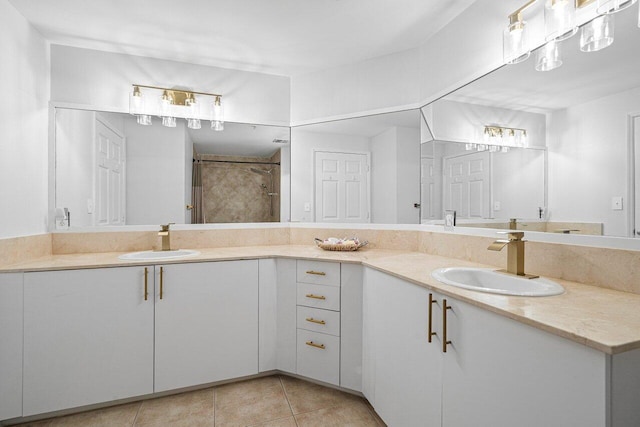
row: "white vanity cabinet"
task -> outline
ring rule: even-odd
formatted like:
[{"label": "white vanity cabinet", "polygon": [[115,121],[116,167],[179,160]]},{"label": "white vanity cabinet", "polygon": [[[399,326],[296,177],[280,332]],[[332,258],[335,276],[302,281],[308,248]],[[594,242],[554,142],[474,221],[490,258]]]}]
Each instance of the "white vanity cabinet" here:
[{"label": "white vanity cabinet", "polygon": [[[276,259],[276,284],[263,287],[263,282],[269,283],[268,277],[263,280],[263,271],[270,271],[270,266],[261,267],[261,292],[260,296],[261,312],[270,312],[269,307],[262,308],[265,301],[275,301],[276,307],[273,320],[261,317],[261,325],[276,324],[275,350],[261,336],[261,370],[274,369],[297,374],[361,392],[362,384],[362,269],[360,265],[334,262],[284,259]],[[265,362],[274,358],[276,363],[270,364]],[[261,326],[261,331],[273,329]]]},{"label": "white vanity cabinet", "polygon": [[250,375],[258,374],[258,260],[235,261],[177,264],[156,266],[155,323],[155,392],[159,392]]},{"label": "white vanity cabinet", "polygon": [[[631,372],[635,378],[627,388],[638,387],[637,354],[633,361],[616,362],[616,358],[587,347],[457,300],[452,299],[375,270],[365,269],[364,292],[364,379],[364,393],[386,423],[393,426],[502,427],[631,426],[638,424],[610,421],[636,418],[624,413],[624,406],[634,406],[627,390],[610,382],[612,372]],[[431,306],[432,328],[436,335],[428,342],[430,293],[435,302]],[[442,310],[446,298],[446,313],[447,351],[443,352],[444,317]],[[618,411],[612,410],[610,393],[619,399]]]},{"label": "white vanity cabinet", "polygon": [[22,368],[23,348],[22,344],[23,318],[23,275],[19,273],[5,273],[0,275],[0,420],[22,416]]},{"label": "white vanity cabinet", "polygon": [[[153,365],[154,335],[153,267],[130,267],[24,273],[24,369],[23,416],[31,415],[152,393],[154,377]],[[145,280],[147,292],[145,301]]]}]

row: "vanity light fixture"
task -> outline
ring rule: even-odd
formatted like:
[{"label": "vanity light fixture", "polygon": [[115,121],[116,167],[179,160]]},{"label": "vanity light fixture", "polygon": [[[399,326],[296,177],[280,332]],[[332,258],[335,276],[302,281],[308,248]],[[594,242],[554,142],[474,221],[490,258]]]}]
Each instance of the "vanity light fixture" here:
[{"label": "vanity light fixture", "polygon": [[484,125],[482,131],[482,143],[465,143],[465,150],[470,151],[474,150],[479,151],[502,152],[504,153],[509,152],[510,148],[519,147],[524,148],[528,146],[527,141],[527,133],[526,129],[506,127],[494,125]]},{"label": "vanity light fixture", "polygon": [[545,40],[550,41],[554,40],[559,41],[565,40],[576,34],[578,29],[575,23],[575,6],[572,0],[546,0],[545,4],[544,13]]},{"label": "vanity light fixture", "polygon": [[[144,125],[152,125],[152,116],[161,117],[163,126],[176,127],[178,118],[185,119],[189,128],[194,129],[201,129],[201,120],[211,120],[215,117],[217,121],[216,130],[223,130],[224,120],[220,94],[197,92],[133,84],[133,90],[129,96],[129,113],[136,116],[138,123]],[[206,102],[207,97],[213,100],[210,102]]]},{"label": "vanity light fixture", "polygon": [[510,64],[515,64],[528,59],[530,52],[529,40],[527,24],[523,19],[522,13],[536,2],[536,0],[529,0],[527,3],[508,16],[509,24],[505,29],[503,33],[503,55],[505,63]]},{"label": "vanity light fixture", "polygon": [[599,14],[610,14],[618,12],[623,10],[635,4],[637,0],[597,0],[597,4],[596,11]]}]

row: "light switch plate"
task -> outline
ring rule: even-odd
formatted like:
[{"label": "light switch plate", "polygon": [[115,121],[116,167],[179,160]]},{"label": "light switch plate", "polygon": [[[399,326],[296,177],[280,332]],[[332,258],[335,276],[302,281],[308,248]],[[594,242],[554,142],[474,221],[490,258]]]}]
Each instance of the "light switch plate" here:
[{"label": "light switch plate", "polygon": [[493,210],[496,211],[500,211],[501,209],[501,202],[499,201],[495,201],[494,204]]},{"label": "light switch plate", "polygon": [[616,196],[612,197],[612,210],[623,210],[623,197],[621,196]]}]

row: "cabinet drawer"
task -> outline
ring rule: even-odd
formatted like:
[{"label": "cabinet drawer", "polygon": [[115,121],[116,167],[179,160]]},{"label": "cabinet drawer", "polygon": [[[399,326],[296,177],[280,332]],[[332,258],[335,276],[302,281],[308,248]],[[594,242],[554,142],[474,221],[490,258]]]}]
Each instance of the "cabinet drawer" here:
[{"label": "cabinet drawer", "polygon": [[339,337],[315,332],[298,329],[297,334],[297,374],[321,381],[337,385],[339,384],[339,352],[340,341]]},{"label": "cabinet drawer", "polygon": [[340,310],[340,288],[333,286],[318,285],[302,283],[297,283],[297,304],[303,306],[319,308],[338,311]]},{"label": "cabinet drawer", "polygon": [[297,328],[338,336],[340,335],[340,313],[336,311],[325,310],[321,309],[299,306],[297,308]]},{"label": "cabinet drawer", "polygon": [[340,286],[340,264],[336,263],[315,261],[297,260],[297,281],[303,283],[320,284],[332,286]]}]

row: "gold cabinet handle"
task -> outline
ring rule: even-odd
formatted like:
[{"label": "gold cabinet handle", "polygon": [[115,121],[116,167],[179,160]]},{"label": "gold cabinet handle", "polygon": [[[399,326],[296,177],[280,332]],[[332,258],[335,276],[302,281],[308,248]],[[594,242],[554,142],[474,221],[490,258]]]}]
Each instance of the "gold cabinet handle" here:
[{"label": "gold cabinet handle", "polygon": [[306,297],[309,298],[317,299],[322,300],[326,300],[326,297],[321,295],[307,294],[306,293]]},{"label": "gold cabinet handle", "polygon": [[148,269],[146,266],[144,269],[144,300],[147,301],[148,299]]},{"label": "gold cabinet handle", "polygon": [[432,320],[433,310],[433,304],[436,304],[437,302],[433,297],[433,293],[429,293],[429,300],[428,321],[428,342],[431,343],[432,341],[432,337],[437,335],[436,332],[433,332],[433,324]]},{"label": "gold cabinet handle", "polygon": [[159,295],[159,299],[162,300],[163,298],[163,267],[160,267],[160,280]]},{"label": "gold cabinet handle", "polygon": [[312,341],[308,341],[307,340],[306,345],[314,347],[320,349],[325,349],[325,345],[323,344],[317,344]]},{"label": "gold cabinet handle", "polygon": [[323,276],[326,276],[326,274],[325,272],[321,272],[310,270],[305,272],[307,273],[307,274]]},{"label": "gold cabinet handle", "polygon": [[447,304],[447,300],[443,298],[443,330],[442,345],[442,349],[443,353],[447,353],[447,345],[451,344],[451,340],[447,340],[447,311],[453,308]]},{"label": "gold cabinet handle", "polygon": [[312,318],[306,318],[306,321],[323,325],[324,325],[327,323],[323,320],[318,320],[311,317]]}]

